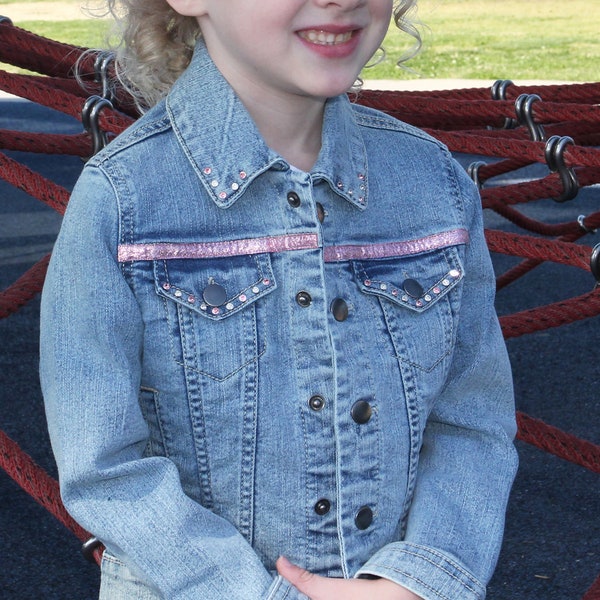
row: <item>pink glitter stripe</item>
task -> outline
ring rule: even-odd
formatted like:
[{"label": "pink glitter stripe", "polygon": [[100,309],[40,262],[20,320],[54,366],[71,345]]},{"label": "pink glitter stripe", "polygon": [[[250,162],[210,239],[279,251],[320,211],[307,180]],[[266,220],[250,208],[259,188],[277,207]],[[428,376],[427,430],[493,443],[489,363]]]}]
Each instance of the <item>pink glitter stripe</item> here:
[{"label": "pink glitter stripe", "polygon": [[349,260],[384,258],[416,254],[457,244],[467,243],[469,239],[468,231],[462,228],[407,241],[365,245],[330,246],[324,248],[324,262],[333,262]]},{"label": "pink glitter stripe", "polygon": [[[293,234],[273,237],[254,238],[219,242],[127,244],[120,245],[118,249],[118,261],[123,262],[132,262],[136,261],[201,258],[213,258],[310,249],[318,248],[318,234]],[[435,249],[468,242],[469,236],[466,230],[458,229],[408,241],[363,245],[330,246],[324,248],[324,262],[335,262],[347,260],[384,258],[396,256],[410,255]]]},{"label": "pink glitter stripe", "polygon": [[318,234],[293,234],[273,237],[254,238],[219,242],[127,244],[120,245],[118,249],[118,261],[123,262],[129,262],[147,260],[187,259],[194,258],[213,258],[278,252],[318,248]]}]

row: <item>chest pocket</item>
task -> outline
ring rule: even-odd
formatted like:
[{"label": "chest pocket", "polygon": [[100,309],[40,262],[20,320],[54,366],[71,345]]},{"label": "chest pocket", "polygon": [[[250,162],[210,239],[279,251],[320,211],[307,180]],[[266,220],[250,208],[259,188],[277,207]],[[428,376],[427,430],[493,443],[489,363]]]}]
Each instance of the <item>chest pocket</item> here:
[{"label": "chest pocket", "polygon": [[450,247],[431,252],[407,257],[379,260],[355,261],[353,265],[356,282],[363,294],[376,296],[382,309],[386,327],[399,360],[408,362],[425,371],[431,371],[451,352],[456,336],[457,316],[460,299],[458,288],[463,276],[463,268],[456,248]]},{"label": "chest pocket", "polygon": [[177,361],[215,380],[224,380],[256,361],[265,350],[264,321],[264,308],[259,301],[276,288],[269,254],[201,259],[173,259],[154,262],[155,290],[165,301],[173,351]]}]

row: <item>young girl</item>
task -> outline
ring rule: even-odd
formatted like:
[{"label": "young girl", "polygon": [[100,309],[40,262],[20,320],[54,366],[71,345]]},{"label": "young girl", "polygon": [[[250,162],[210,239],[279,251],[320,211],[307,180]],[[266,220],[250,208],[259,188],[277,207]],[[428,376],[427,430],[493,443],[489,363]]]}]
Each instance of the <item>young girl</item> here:
[{"label": "young girl", "polygon": [[151,599],[482,600],[499,552],[505,507],[516,464],[512,440],[515,430],[509,366],[493,307],[494,278],[483,235],[479,200],[474,186],[443,146],[423,133],[378,112],[351,104],[345,93],[383,40],[393,11],[399,24],[413,1],[360,0],[126,0],[119,11],[127,23],[124,74],[151,110],[87,164],[72,196],[48,274],[42,306],[41,370],[49,425],[65,505],[75,518],[105,544],[100,597],[112,600]]}]

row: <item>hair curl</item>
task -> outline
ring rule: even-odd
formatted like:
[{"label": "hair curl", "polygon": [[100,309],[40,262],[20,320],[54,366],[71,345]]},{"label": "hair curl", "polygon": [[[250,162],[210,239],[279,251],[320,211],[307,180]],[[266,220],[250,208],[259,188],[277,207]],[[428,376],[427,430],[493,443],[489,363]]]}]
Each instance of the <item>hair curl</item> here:
[{"label": "hair curl", "polygon": [[[115,36],[118,41],[114,47],[116,71],[120,83],[133,97],[139,109],[143,111],[160,101],[168,92],[175,81],[189,64],[196,41],[202,36],[196,18],[183,16],[174,11],[165,0],[101,0],[106,6],[105,14],[109,14],[115,19]],[[394,0],[393,19],[398,28],[415,39],[415,43],[410,52],[400,58],[399,63],[409,59],[417,53],[421,45],[420,35],[409,15],[416,6],[418,0]]]}]

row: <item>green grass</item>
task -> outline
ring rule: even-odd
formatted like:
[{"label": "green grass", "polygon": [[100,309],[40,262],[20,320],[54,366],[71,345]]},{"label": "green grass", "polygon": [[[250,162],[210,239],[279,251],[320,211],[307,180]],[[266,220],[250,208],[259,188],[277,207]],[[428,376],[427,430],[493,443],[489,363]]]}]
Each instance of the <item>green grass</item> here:
[{"label": "green grass", "polygon": [[385,62],[364,72],[364,77],[369,79],[390,78],[452,78],[485,79],[509,78],[514,79],[550,79],[572,81],[597,81],[599,77],[600,45],[598,38],[598,25],[600,21],[600,3],[586,0],[460,0],[420,0],[418,16],[425,28],[421,28],[424,44],[421,53],[406,65],[412,72],[396,67],[395,60],[407,50],[406,36],[391,28],[384,43],[388,56]]},{"label": "green grass", "polygon": [[[600,46],[598,39],[598,24],[600,20],[600,2],[586,0],[420,0],[418,18],[422,22],[423,48],[417,57],[409,61],[404,68],[396,67],[396,60],[410,48],[411,39],[392,26],[384,43],[388,57],[381,63],[363,72],[364,79],[464,78],[469,79],[547,79],[573,81],[595,81],[599,80]],[[28,21],[15,23],[19,26],[53,39],[83,46],[103,46],[106,38],[106,22],[91,18],[87,20],[67,21]]]},{"label": "green grass", "polygon": [[103,47],[106,43],[108,24],[105,20],[92,18],[67,21],[26,21],[14,23],[22,28],[48,38],[78,46],[87,47]]}]

